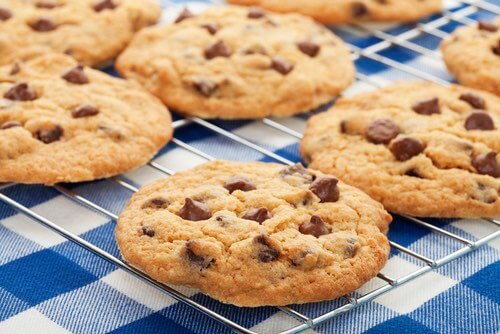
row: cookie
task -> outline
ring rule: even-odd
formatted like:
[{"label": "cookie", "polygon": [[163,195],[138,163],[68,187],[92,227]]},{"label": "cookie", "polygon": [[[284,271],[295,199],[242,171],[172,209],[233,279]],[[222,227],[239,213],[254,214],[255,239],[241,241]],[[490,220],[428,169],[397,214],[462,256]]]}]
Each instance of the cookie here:
[{"label": "cookie", "polygon": [[496,157],[500,149],[500,99],[491,94],[456,85],[448,88],[427,82],[398,83],[384,89],[341,100],[330,111],[311,118],[301,145],[302,155],[312,168],[336,175],[344,181],[363,190],[380,202],[391,212],[416,216],[453,217],[491,217],[500,215],[500,166]]},{"label": "cookie", "polygon": [[168,111],[161,102],[137,85],[80,65],[71,57],[60,54],[47,54],[29,61],[0,67],[0,182],[42,183],[50,185],[61,182],[77,182],[107,177],[128,171],[144,164],[168,141],[172,134],[171,121]]},{"label": "cookie", "polygon": [[386,236],[391,217],[379,204],[360,191],[339,181],[335,178],[303,167],[257,162],[244,163],[217,161],[207,163],[146,186],[134,195],[120,217],[116,229],[116,238],[123,257],[131,264],[160,282],[194,287],[220,301],[240,306],[287,305],[335,298],[352,291],[377,274],[386,261],[389,253],[389,245]]},{"label": "cookie", "polygon": [[449,70],[457,79],[461,84],[479,89],[485,90],[500,96],[500,16],[495,21],[489,22],[480,22],[476,25],[458,28],[452,35],[443,41],[441,48],[444,60]]},{"label": "cookie", "polygon": [[10,64],[17,60],[27,60],[48,51],[65,53],[72,56],[83,64],[90,66],[99,66],[115,58],[129,42],[136,31],[157,21],[161,13],[160,8],[154,0],[12,0],[1,0],[0,5],[0,65]]},{"label": "cookie", "polygon": [[268,9],[273,11],[286,13],[291,12],[295,12],[310,16],[319,21],[324,23],[335,24],[341,24],[368,21],[380,21],[403,22],[413,21],[429,15],[438,12],[442,9],[442,0],[393,0],[389,1],[383,0],[296,0],[292,1],[274,0],[228,0],[230,3],[242,5],[253,5]]},{"label": "cookie", "polygon": [[166,103],[170,107],[185,114],[208,118],[239,119],[289,115],[307,111],[328,102],[352,82],[354,75],[354,67],[348,50],[342,41],[327,29],[307,18],[297,14],[284,15],[267,13],[254,8],[230,6],[213,8],[196,17],[186,9],[173,24],[148,28],[139,33],[117,61],[117,68],[123,76],[137,80]]}]

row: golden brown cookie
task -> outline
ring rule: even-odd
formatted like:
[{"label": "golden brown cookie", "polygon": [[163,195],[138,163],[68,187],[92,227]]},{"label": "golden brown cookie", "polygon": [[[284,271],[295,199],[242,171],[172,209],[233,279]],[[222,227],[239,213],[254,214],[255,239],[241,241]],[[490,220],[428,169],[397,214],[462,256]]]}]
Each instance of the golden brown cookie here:
[{"label": "golden brown cookie", "polygon": [[131,170],[144,164],[169,140],[172,134],[171,119],[168,111],[161,102],[137,85],[79,65],[73,58],[59,54],[48,54],[24,63],[18,63],[0,67],[0,182],[42,183],[47,184],[84,181],[107,177]]},{"label": "golden brown cookie", "polygon": [[161,13],[160,6],[153,0],[2,0],[0,4],[0,65],[9,64],[17,60],[26,60],[43,53],[50,52],[59,52],[69,54],[83,64],[91,66],[99,66],[115,58],[129,42],[136,31],[157,21]]},{"label": "golden brown cookie", "polygon": [[296,14],[282,15],[269,13],[253,8],[231,6],[211,8],[197,17],[185,10],[174,24],[148,28],[139,33],[117,61],[117,68],[123,76],[136,80],[164,101],[166,105],[182,113],[208,118],[240,119],[245,118],[260,118],[271,115],[282,116],[304,112],[328,102],[350,84],[354,77],[354,67],[348,50],[343,42],[326,28],[303,16]]},{"label": "golden brown cookie", "polygon": [[243,306],[283,305],[324,300],[341,296],[356,289],[378,273],[388,258],[389,245],[386,235],[391,216],[376,202],[360,191],[320,172],[306,169],[299,165],[286,167],[278,164],[254,162],[243,163],[216,161],[207,163],[146,186],[133,196],[118,222],[116,232],[117,243],[125,260],[160,282],[192,286],[223,302]]},{"label": "golden brown cookie", "polygon": [[491,94],[460,86],[445,87],[427,82],[398,83],[380,90],[340,100],[330,111],[311,118],[301,145],[302,155],[312,168],[336,175],[348,184],[358,187],[383,204],[387,210],[397,213],[419,216],[452,217],[491,217],[500,215],[500,167],[496,156],[500,149],[500,99]]}]

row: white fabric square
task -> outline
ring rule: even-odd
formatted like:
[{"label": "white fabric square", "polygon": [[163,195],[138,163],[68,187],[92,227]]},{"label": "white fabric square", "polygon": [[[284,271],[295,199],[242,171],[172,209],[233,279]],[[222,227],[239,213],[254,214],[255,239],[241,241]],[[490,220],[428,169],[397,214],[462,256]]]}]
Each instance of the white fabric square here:
[{"label": "white fabric square", "polygon": [[284,133],[269,126],[259,121],[255,121],[231,131],[237,135],[266,148],[275,150],[281,148],[285,147],[294,143],[298,140],[294,137]]},{"label": "white fabric square", "polygon": [[[267,334],[274,333],[278,333],[296,326],[302,324],[297,320],[287,315],[282,312],[278,312],[251,328],[251,330],[257,333]],[[314,330],[310,329],[302,332],[300,332],[306,334],[312,334],[316,333]]]},{"label": "white fabric square", "polygon": [[[484,237],[497,231],[498,227],[494,224],[483,220],[478,219],[472,220],[474,219],[463,219],[452,223],[452,225],[470,234],[479,239]],[[489,243],[490,246],[500,251],[500,238],[497,238]]]},{"label": "white fabric square", "polygon": [[12,317],[3,322],[0,322],[0,333],[8,333],[31,334],[56,334],[71,333],[65,329],[46,317],[35,309],[32,308],[27,310]]},{"label": "white fabric square", "polygon": [[155,162],[165,167],[174,171],[180,171],[188,169],[200,164],[207,162],[207,160],[185,149],[179,147],[169,151],[156,159],[155,158]]}]

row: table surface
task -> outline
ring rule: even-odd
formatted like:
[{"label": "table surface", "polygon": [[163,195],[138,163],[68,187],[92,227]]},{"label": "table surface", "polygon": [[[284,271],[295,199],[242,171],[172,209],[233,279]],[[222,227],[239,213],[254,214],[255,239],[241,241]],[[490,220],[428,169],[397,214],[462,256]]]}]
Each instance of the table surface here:
[{"label": "table surface", "polygon": [[[163,293],[44,227],[0,199],[0,333],[101,333],[106,332],[135,333],[231,333],[227,327]],[[500,239],[496,238],[474,251],[430,272],[367,303],[320,325],[313,331],[320,333],[498,333],[500,329]],[[153,159],[158,165],[175,172],[206,161],[203,156],[229,160],[300,161],[297,138],[291,130],[287,134],[271,126],[276,122],[299,133],[303,132],[308,115],[262,121],[215,121],[207,124],[200,122],[178,127],[175,136],[178,142],[169,144]],[[114,256],[120,258],[114,239],[115,215],[119,214],[132,193],[124,184],[138,187],[165,175],[150,165],[114,179],[63,186],[74,193],[106,209],[109,215],[90,210],[52,187],[16,185],[0,186],[0,193]],[[451,1],[446,4],[450,13],[456,13],[456,18],[427,33],[419,34],[408,40],[411,44],[400,43],[360,57],[355,62],[361,78],[344,95],[350,95],[398,80],[418,79],[421,73],[427,73],[432,80],[453,81],[438,56],[439,37],[470,21],[495,17],[491,12],[467,7],[464,3]],[[178,287],[179,291],[204,306],[253,331],[260,333],[276,333],[300,325],[301,322],[276,308],[243,309],[219,303],[191,289]],[[389,235],[390,240],[430,259],[442,258],[464,247],[460,242],[396,216]],[[410,31],[416,26],[372,26],[365,29],[353,27],[341,27],[333,29],[357,51],[379,45],[384,41],[373,35],[373,28],[393,36]],[[498,231],[498,226],[488,222],[454,219],[440,220],[427,220],[439,228],[466,239],[475,241]],[[426,266],[421,261],[393,248],[389,261],[381,272],[388,277],[397,279]],[[169,22],[186,4],[194,11],[201,11],[209,5],[223,1],[163,1],[164,9],[163,22]],[[318,317],[339,306],[340,300],[296,306],[292,308],[310,318]],[[387,283],[380,278],[375,278],[351,296],[360,297]],[[426,55],[411,49],[416,44],[428,50]],[[483,0],[483,4],[500,6],[500,0]],[[241,138],[258,145],[259,149],[251,148]],[[422,23],[435,22],[439,17],[433,16]],[[228,137],[228,133],[236,135],[238,140]]]}]

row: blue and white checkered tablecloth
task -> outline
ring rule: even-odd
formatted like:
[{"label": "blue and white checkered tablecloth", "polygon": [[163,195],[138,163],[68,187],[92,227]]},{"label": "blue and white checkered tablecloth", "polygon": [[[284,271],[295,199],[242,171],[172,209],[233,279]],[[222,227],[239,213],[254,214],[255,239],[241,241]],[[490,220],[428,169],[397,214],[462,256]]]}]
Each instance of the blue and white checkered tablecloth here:
[{"label": "blue and white checkered tablecloth", "polygon": [[[194,333],[229,333],[228,328],[184,304],[173,299],[42,226],[0,201],[0,333]],[[388,293],[367,304],[323,324],[310,332],[329,333],[500,333],[500,240],[496,239],[481,248]],[[0,189],[0,193],[4,194],[53,222],[117,257],[119,253],[114,240],[115,221],[78,204],[53,188],[40,186],[11,185]],[[275,333],[299,325],[299,321],[275,308],[242,309],[219,303],[190,288],[178,288],[185,294],[201,304],[258,333]],[[176,138],[211,156],[223,159],[273,161],[270,157],[197,124],[192,124],[178,129]],[[300,161],[296,138],[272,128],[260,121],[215,121],[216,125],[292,161]],[[429,258],[438,259],[462,247],[458,242],[396,217],[389,234],[391,240]],[[118,215],[131,195],[130,191],[109,179],[85,184],[66,185],[75,193],[103,207]],[[439,59],[426,57],[400,46],[393,46],[378,52],[384,57],[444,80],[452,79]],[[469,240],[476,240],[499,229],[491,223],[466,220],[434,220],[433,224]],[[380,84],[416,78],[374,60],[362,56],[356,62],[358,71]],[[174,171],[183,170],[206,160],[171,142],[156,158],[155,162]],[[390,259],[382,272],[391,278],[399,278],[422,267],[422,262],[393,248]],[[334,30],[345,40],[361,49],[380,43],[379,38],[361,33],[353,28],[341,27]],[[164,175],[149,165],[119,177],[139,187]],[[185,4],[195,11],[208,6],[208,1],[163,1],[165,6],[164,21],[172,19]],[[322,315],[338,306],[339,301],[294,306],[294,309],[310,317]],[[410,41],[436,51],[440,39],[432,34],[413,36]],[[307,115],[274,120],[299,132],[303,131]],[[384,284],[381,279],[375,278],[353,295],[360,296]],[[474,20],[493,18],[492,12],[473,10],[467,17]],[[388,34],[394,35],[406,32],[414,26],[383,27]],[[345,95],[374,88],[366,83],[357,82]],[[458,22],[450,22],[440,27],[442,32],[450,32],[458,26]],[[451,2],[447,3],[451,12],[463,10],[465,5]],[[486,0],[491,4],[500,5],[500,0]]]}]

